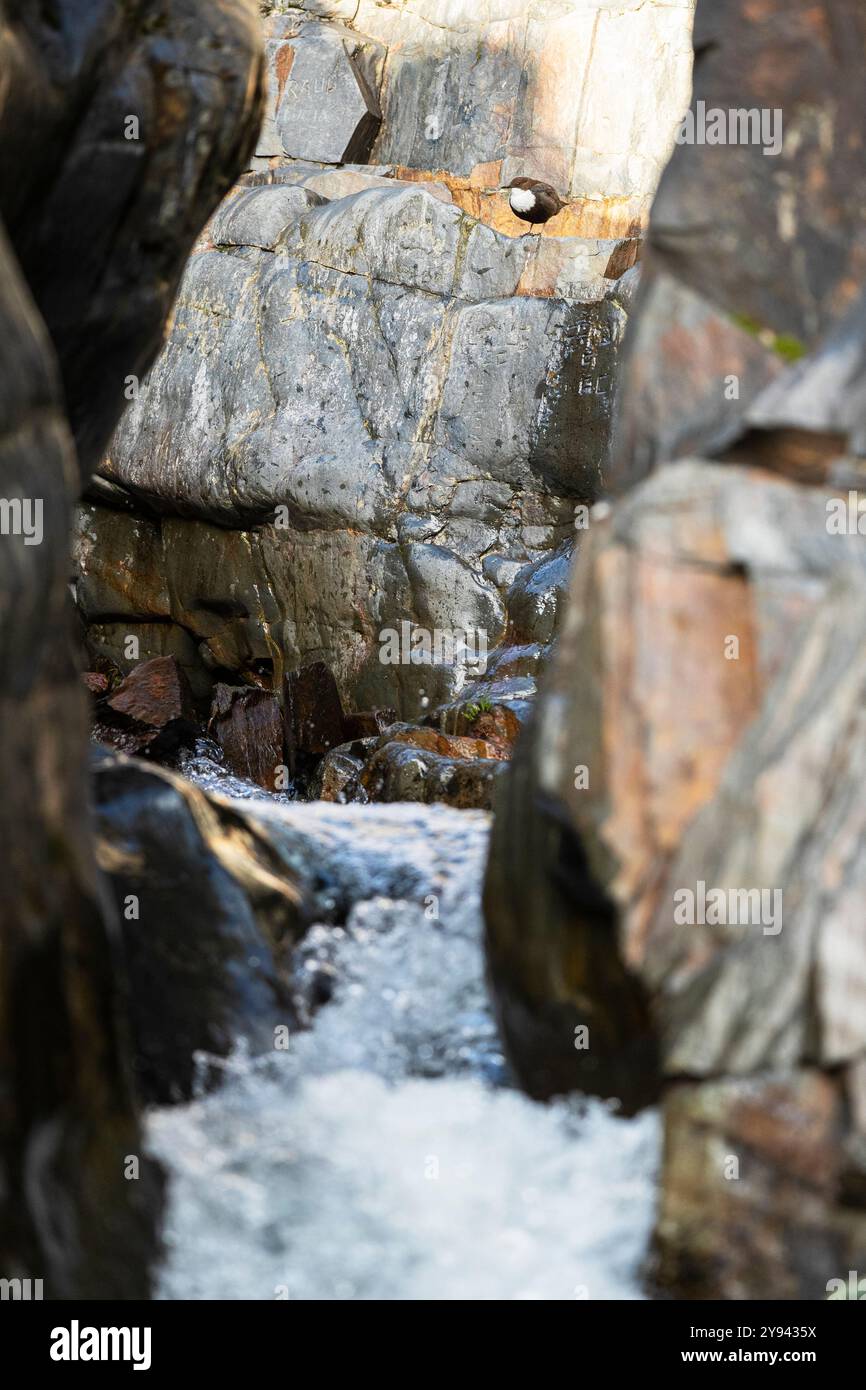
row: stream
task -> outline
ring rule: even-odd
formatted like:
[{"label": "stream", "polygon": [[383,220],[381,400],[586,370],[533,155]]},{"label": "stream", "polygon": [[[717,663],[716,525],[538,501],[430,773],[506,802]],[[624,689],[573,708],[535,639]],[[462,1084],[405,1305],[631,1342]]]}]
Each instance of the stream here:
[{"label": "stream", "polygon": [[158,1296],[165,1299],[441,1300],[634,1299],[644,1297],[640,1277],[652,1227],[660,1136],[656,1113],[624,1121],[607,1103],[573,1098],[539,1106],[513,1088],[499,1046],[484,984],[480,896],[489,826],[487,813],[412,805],[356,806],[280,801],[247,785],[230,784],[205,750],[185,771],[208,790],[241,795],[299,854],[310,835],[352,904],[343,926],[313,926],[296,954],[299,979],[329,979],[332,996],[284,1052],[252,1059],[242,1049],[222,1064],[221,1085],[187,1104],[155,1110],[149,1118],[149,1144],[169,1172],[169,1202]]}]

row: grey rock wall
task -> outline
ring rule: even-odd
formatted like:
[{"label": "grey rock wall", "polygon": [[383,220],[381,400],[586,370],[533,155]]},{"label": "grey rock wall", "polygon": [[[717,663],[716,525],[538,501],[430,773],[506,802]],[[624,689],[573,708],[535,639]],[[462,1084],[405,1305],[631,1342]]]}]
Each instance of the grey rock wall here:
[{"label": "grey rock wall", "polygon": [[[459,663],[437,669],[382,665],[380,634],[405,620],[429,630],[481,629],[491,651],[506,631],[505,593],[517,567],[546,555],[573,532],[575,507],[599,491],[608,448],[616,355],[627,317],[613,290],[617,244],[566,238],[553,262],[529,239],[500,235],[425,188],[358,172],[350,193],[303,168],[271,184],[249,179],[224,203],[187,268],[165,350],[128,411],[103,463],[102,476],[139,515],[95,504],[82,521],[76,591],[93,650],[116,658],[128,631],[178,653],[200,687],[210,671],[246,674],[263,662],[275,673],[323,658],[336,673],[348,708],[392,706],[410,718],[455,693],[464,678]],[[170,619],[174,636],[152,626]]]}]

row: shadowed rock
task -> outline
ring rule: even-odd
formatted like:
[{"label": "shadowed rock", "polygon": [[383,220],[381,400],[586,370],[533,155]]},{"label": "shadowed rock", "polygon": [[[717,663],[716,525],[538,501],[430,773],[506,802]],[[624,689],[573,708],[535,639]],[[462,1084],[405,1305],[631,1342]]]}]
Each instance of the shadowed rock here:
[{"label": "shadowed rock", "polygon": [[289,770],[293,774],[302,763],[322,756],[342,741],[344,736],[344,715],[340,693],[333,675],[324,662],[314,662],[286,676],[284,698],[286,741]]},{"label": "shadowed rock", "polygon": [[97,763],[95,787],[99,863],[110,879],[121,922],[128,977],[133,1063],[137,1090],[143,1100],[162,1103],[190,1098],[196,1073],[195,1053],[224,1058],[242,1038],[255,1053],[274,1049],[280,1028],[293,1030],[296,1020],[290,985],[291,948],[303,931],[301,896],[288,875],[275,872],[275,861],[262,840],[234,819],[230,809],[213,802],[179,776],[110,755]]},{"label": "shadowed rock", "polygon": [[94,715],[94,734],[100,740],[128,753],[147,752],[149,756],[161,757],[194,740],[197,722],[188,681],[173,655],[140,663],[99,706]]},{"label": "shadowed rock", "polygon": [[183,265],[201,227],[250,155],[258,128],[263,78],[257,17],[249,0],[172,0],[159,6],[147,0],[120,7],[105,0],[45,7],[7,0],[1,59],[11,85],[0,116],[0,179],[8,231],[57,351],[83,480],[94,471],[119,416],[158,352]]},{"label": "shadowed rock", "polygon": [[257,120],[258,58],[251,7],[191,0],[113,5],[104,0],[37,6],[6,0],[0,6],[0,202],[24,275],[0,230],[0,447],[7,500],[40,502],[40,538],[34,545],[14,526],[0,538],[0,734],[4,780],[0,808],[4,902],[0,935],[0,1274],[43,1279],[47,1298],[146,1298],[155,1249],[161,1178],[144,1153],[129,1084],[126,1041],[119,1023],[123,990],[116,922],[95,864],[86,782],[86,693],[73,661],[66,588],[72,509],[82,478],[88,478],[123,408],[130,375],[143,376],[155,355],[185,255],[216,201],[247,161]]},{"label": "shadowed rock", "polygon": [[62,412],[58,374],[47,336],[0,227],[0,463],[6,500],[38,499],[42,512],[42,543],[27,545],[24,533],[0,535],[0,765],[3,769],[0,823],[3,883],[0,975],[0,1275],[42,1279],[47,1296],[146,1298],[149,1266],[156,1252],[155,1224],[160,1188],[159,1172],[142,1156],[139,1182],[124,1179],[125,1157],[142,1151],[116,1012],[115,944],[106,929],[102,891],[93,859],[84,765],[87,731],[87,698],[72,657],[66,598],[67,543],[76,480],[72,442]]}]

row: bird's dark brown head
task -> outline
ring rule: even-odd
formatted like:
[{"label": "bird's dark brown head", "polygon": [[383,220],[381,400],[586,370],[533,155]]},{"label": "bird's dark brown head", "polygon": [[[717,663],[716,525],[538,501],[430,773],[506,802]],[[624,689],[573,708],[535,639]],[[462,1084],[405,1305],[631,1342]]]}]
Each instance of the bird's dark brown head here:
[{"label": "bird's dark brown head", "polygon": [[536,180],[523,176],[515,177],[509,184],[500,186],[500,192],[506,193],[516,188],[527,189],[532,187]]},{"label": "bird's dark brown head", "polygon": [[540,179],[524,176],[517,176],[509,184],[500,186],[500,193],[507,194],[516,189],[535,192],[546,198],[549,202],[558,204],[562,208],[566,204],[552,185]]}]

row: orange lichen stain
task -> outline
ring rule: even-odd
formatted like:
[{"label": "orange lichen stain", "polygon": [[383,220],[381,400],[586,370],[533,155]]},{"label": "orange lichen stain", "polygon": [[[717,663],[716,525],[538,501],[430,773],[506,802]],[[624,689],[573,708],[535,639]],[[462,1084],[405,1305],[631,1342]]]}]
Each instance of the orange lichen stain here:
[{"label": "orange lichen stain", "polygon": [[[414,182],[436,181],[444,184],[461,210],[506,236],[517,237],[527,234],[528,224],[515,217],[506,199],[499,191],[501,163],[476,166],[469,176],[458,176],[442,170],[424,170],[398,166],[394,172],[397,179]],[[637,238],[644,233],[648,222],[649,199],[613,198],[609,199],[576,199],[569,201],[561,212],[540,228],[533,228],[531,234],[547,238],[576,237],[611,239]]]},{"label": "orange lichen stain", "polygon": [[285,44],[278,49],[275,57],[274,68],[276,73],[278,86],[277,99],[277,106],[282,98],[284,90],[292,68],[295,56],[295,50],[291,45]]}]

